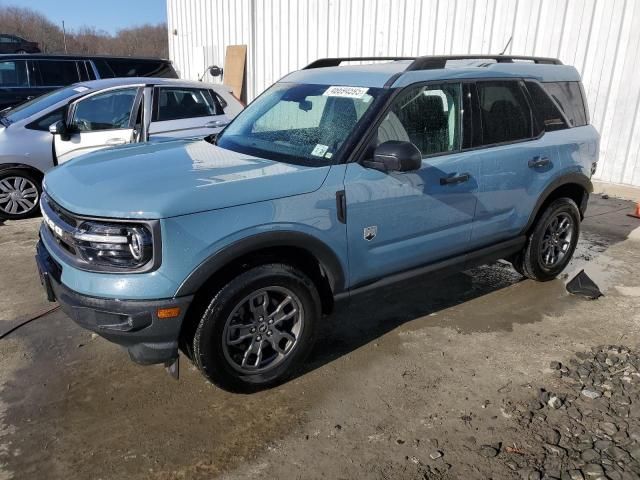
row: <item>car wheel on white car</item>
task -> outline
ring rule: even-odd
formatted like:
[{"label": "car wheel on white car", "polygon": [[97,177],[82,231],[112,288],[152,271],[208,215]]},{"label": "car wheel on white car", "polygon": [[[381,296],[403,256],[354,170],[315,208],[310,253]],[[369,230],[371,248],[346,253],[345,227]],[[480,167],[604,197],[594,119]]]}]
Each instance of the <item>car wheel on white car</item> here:
[{"label": "car wheel on white car", "polygon": [[28,170],[11,168],[0,171],[0,219],[10,220],[27,218],[37,213],[39,208],[39,201],[41,193],[41,182],[38,177]]}]

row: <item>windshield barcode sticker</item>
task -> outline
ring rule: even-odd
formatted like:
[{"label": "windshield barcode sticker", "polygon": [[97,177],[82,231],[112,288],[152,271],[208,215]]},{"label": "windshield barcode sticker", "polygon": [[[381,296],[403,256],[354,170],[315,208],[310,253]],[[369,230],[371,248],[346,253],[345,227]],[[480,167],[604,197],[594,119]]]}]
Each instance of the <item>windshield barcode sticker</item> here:
[{"label": "windshield barcode sticker", "polygon": [[369,88],[360,87],[338,86],[331,86],[325,91],[323,95],[326,96],[338,97],[355,98],[359,99],[363,97],[367,92]]},{"label": "windshield barcode sticker", "polygon": [[312,150],[311,155],[319,157],[323,157],[327,151],[328,150],[328,146],[320,144],[316,144],[315,148]]}]

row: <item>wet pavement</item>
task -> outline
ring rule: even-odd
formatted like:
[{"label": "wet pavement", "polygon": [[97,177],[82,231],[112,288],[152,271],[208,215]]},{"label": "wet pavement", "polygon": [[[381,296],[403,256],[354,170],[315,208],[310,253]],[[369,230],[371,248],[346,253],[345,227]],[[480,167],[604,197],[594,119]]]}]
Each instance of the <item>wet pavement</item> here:
[{"label": "wet pavement", "polygon": [[[177,478],[421,478],[519,478],[502,462],[490,461],[477,453],[480,446],[496,441],[527,442],[515,421],[503,412],[504,405],[527,401],[537,384],[548,381],[548,364],[578,350],[608,343],[640,345],[640,242],[628,238],[640,222],[625,215],[634,206],[628,201],[593,197],[577,252],[564,277],[545,284],[524,280],[504,261],[441,278],[414,281],[355,299],[350,309],[327,319],[323,335],[300,375],[281,387],[251,395],[228,394],[207,383],[183,357],[180,381],[173,381],[160,366],[144,367],[131,363],[122,349],[78,328],[58,310],[20,328],[0,342],[0,480],[30,478],[172,479]],[[33,256],[39,220],[0,224],[0,335],[19,322],[49,307],[38,281]],[[568,294],[563,285],[583,268],[606,295],[591,302]],[[425,468],[430,465],[450,465],[442,470]],[[443,456],[432,460],[434,450]]]}]

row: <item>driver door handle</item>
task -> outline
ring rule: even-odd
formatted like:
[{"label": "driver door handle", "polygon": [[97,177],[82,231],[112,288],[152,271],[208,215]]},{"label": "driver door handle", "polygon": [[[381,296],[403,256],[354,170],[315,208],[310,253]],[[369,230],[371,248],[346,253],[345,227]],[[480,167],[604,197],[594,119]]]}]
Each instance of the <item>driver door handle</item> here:
[{"label": "driver door handle", "polygon": [[544,167],[550,164],[550,160],[548,157],[536,156],[528,161],[528,166],[529,168],[533,168]]},{"label": "driver door handle", "polygon": [[440,185],[454,185],[466,182],[470,179],[470,173],[463,173],[459,175],[456,175],[440,178]]},{"label": "driver door handle", "polygon": [[108,139],[105,143],[108,145],[122,145],[126,143],[127,143],[125,139],[119,138],[110,138],[112,139]]}]

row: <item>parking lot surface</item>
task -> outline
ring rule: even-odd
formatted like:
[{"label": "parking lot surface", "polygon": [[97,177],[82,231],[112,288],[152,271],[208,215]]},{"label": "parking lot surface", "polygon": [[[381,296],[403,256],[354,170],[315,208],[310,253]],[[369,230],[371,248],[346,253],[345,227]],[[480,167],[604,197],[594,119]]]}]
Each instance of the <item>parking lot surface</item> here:
[{"label": "parking lot surface", "polygon": [[[633,210],[632,202],[592,196],[576,255],[563,278],[543,284],[525,280],[503,261],[446,277],[412,282],[353,300],[351,308],[327,319],[322,336],[302,373],[281,387],[251,395],[230,394],[210,385],[183,357],[180,381],[172,380],[160,366],[144,367],[131,363],[122,349],[77,327],[59,310],[40,317],[0,340],[0,479],[49,478],[101,479],[318,478],[515,478],[572,465],[581,468],[570,444],[583,436],[598,435],[588,418],[604,418],[627,436],[619,440],[622,448],[633,452],[634,403],[621,413],[584,407],[580,387],[575,395],[575,354],[609,352],[612,345],[625,358],[640,347],[640,221],[625,215]],[[0,334],[50,307],[40,286],[33,257],[40,219],[0,223]],[[605,295],[592,301],[568,294],[564,284],[583,268]],[[566,432],[559,425],[563,420],[545,403],[558,394],[557,413],[579,408],[582,419]],[[637,478],[631,457],[621,457],[618,476],[606,470],[610,478]],[[548,440],[537,425],[548,425],[563,435],[559,441]],[[637,384],[631,360],[619,371]],[[550,367],[553,360],[572,367],[563,373]],[[610,457],[593,447],[600,463]],[[544,407],[533,405],[543,394]]]}]

